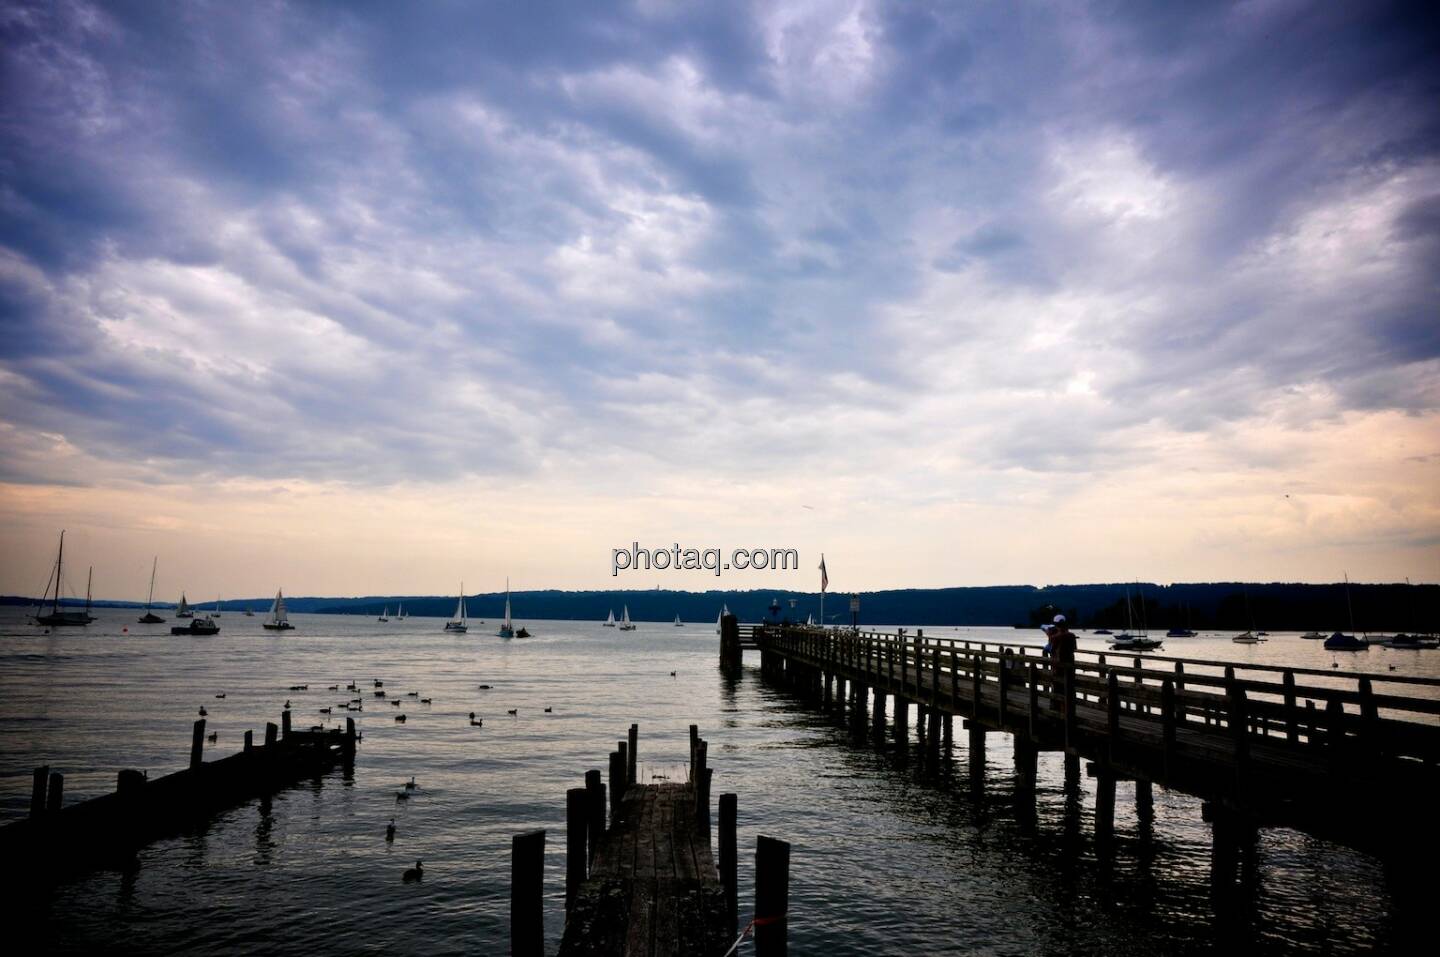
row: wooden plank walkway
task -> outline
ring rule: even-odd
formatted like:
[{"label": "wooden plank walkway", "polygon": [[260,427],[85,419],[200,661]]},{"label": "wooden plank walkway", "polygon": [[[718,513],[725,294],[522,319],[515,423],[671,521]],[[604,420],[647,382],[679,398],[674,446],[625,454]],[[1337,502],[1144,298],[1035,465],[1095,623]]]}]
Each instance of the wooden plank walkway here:
[{"label": "wooden plank walkway", "polygon": [[1440,679],[1313,670],[1080,650],[1072,664],[1060,665],[1030,647],[884,633],[759,626],[747,630],[761,649],[761,672],[810,697],[846,708],[883,730],[886,696],[891,696],[895,737],[906,740],[910,706],[915,705],[917,729],[928,716],[926,748],[938,750],[937,722],[964,717],[972,750],[983,754],[985,733],[999,730],[1014,735],[1017,770],[1032,777],[1036,751],[1063,750],[1068,762],[1086,759],[1099,783],[1096,830],[1109,832],[1116,779],[1141,782],[1146,798],[1152,782],[1200,797],[1219,815],[1232,817],[1244,827],[1286,825],[1383,855],[1419,843],[1434,847],[1440,838],[1433,818],[1418,826],[1414,815],[1367,812],[1376,801],[1440,793]]},{"label": "wooden plank walkway", "polygon": [[711,848],[709,826],[697,817],[695,788],[689,784],[666,783],[655,785],[633,785],[626,788],[617,819],[598,846],[587,878],[571,907],[559,953],[563,955],[690,955],[710,957],[723,952],[730,943],[725,900]]}]

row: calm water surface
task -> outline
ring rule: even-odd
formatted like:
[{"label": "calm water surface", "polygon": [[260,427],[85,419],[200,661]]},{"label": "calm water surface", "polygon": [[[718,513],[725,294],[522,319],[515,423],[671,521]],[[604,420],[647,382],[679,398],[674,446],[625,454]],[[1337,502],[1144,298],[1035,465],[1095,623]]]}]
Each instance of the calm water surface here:
[{"label": "calm water surface", "polygon": [[[1196,953],[1236,947],[1266,953],[1344,953],[1397,948],[1423,916],[1391,891],[1395,877],[1371,859],[1286,831],[1265,831],[1245,905],[1217,920],[1208,891],[1209,834],[1196,800],[1157,790],[1154,828],[1142,834],[1121,783],[1114,860],[1097,861],[1090,836],[1093,794],[1066,801],[1059,755],[1042,754],[1035,819],[1015,804],[1009,736],[990,735],[984,788],[971,787],[961,733],[951,763],[933,770],[894,746],[853,739],[845,723],[761,682],[751,660],[738,681],[719,676],[714,624],[641,624],[633,634],[577,622],[528,622],[536,638],[505,642],[477,623],[467,636],[446,636],[435,618],[381,624],[359,617],[298,615],[296,631],[272,637],[253,619],[227,613],[215,638],[172,638],[166,626],[138,626],[135,611],[104,611],[90,628],[43,634],[7,608],[0,619],[0,822],[26,814],[32,768],[45,762],[65,774],[67,802],[110,792],[121,767],[164,774],[184,766],[197,708],[208,708],[211,759],[239,750],[245,729],[263,730],[290,699],[299,728],[323,720],[318,710],[349,698],[326,687],[382,679],[391,697],[419,690],[433,705],[402,697],[407,723],[367,692],[354,780],[340,774],[231,809],[200,830],[147,846],[134,873],[101,872],[61,885],[42,904],[55,950],[211,953],[278,949],[333,953],[506,953],[510,837],[519,830],[547,827],[547,935],[553,951],[563,928],[564,797],[639,722],[641,776],[683,777],[690,722],[710,741],[715,791],[739,794],[742,915],[749,913],[754,839],[761,832],[792,841],[791,938],[794,953],[942,954]],[[1332,661],[1379,672],[1440,675],[1440,652],[1373,651],[1341,657],[1291,635],[1240,647],[1220,637],[1170,640],[1166,654],[1329,668]],[[1012,641],[1021,635],[1009,629],[928,629],[928,634]],[[420,857],[426,864],[423,884],[402,885],[400,873]],[[397,805],[394,794],[412,774],[420,785],[413,799]],[[382,839],[392,816],[399,831],[393,846]],[[471,710],[484,717],[484,728],[469,727]]]}]

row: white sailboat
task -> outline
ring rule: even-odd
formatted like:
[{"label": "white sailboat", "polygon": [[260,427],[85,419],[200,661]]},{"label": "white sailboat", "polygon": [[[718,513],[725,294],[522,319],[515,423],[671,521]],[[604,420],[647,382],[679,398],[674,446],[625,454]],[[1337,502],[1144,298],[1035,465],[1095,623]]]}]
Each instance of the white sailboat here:
[{"label": "white sailboat", "polygon": [[194,614],[186,599],[185,593],[182,590],[182,597],[177,607],[175,617],[180,618],[193,618]]},{"label": "white sailboat", "polygon": [[632,631],[636,630],[636,626],[631,621],[628,611],[628,604],[623,607],[622,621],[618,627],[620,631]]},{"label": "white sailboat", "polygon": [[294,626],[288,622],[288,612],[282,591],[278,590],[267,619],[261,623],[263,628],[276,631],[293,630]]},{"label": "white sailboat", "polygon": [[722,605],[722,612],[717,616],[716,629],[716,634],[721,634],[722,620],[724,616],[729,614],[728,608],[728,604]]},{"label": "white sailboat", "polygon": [[466,620],[466,605],[463,590],[463,582],[462,582],[455,612],[453,618],[445,624],[444,631],[451,632],[464,633],[468,631],[468,626]]},{"label": "white sailboat", "polygon": [[403,608],[403,602],[398,606],[396,618],[403,621],[405,618],[405,614]]},{"label": "white sailboat", "polygon": [[378,622],[389,622],[389,613],[388,604],[383,607],[381,615],[377,619]]},{"label": "white sailboat", "polygon": [[685,626],[677,612],[673,625],[676,627],[682,627]]},{"label": "white sailboat", "polygon": [[507,577],[506,597],[505,604],[504,619],[496,636],[507,639],[517,637],[512,620],[510,590],[509,582]]},{"label": "white sailboat", "polygon": [[222,616],[221,611],[221,599],[217,594],[217,599],[215,605],[215,609],[210,618],[218,618]]},{"label": "white sailboat", "polygon": [[602,627],[616,627],[616,621],[613,613],[613,609],[610,609],[607,620],[603,623]]}]

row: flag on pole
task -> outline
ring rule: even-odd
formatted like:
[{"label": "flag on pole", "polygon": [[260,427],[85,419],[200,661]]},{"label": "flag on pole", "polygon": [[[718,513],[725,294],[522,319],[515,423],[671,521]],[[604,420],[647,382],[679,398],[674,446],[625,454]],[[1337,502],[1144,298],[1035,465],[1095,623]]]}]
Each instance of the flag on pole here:
[{"label": "flag on pole", "polygon": [[828,576],[824,557],[822,552],[822,559],[819,568],[821,575],[821,588],[822,594],[825,592],[828,586]]}]

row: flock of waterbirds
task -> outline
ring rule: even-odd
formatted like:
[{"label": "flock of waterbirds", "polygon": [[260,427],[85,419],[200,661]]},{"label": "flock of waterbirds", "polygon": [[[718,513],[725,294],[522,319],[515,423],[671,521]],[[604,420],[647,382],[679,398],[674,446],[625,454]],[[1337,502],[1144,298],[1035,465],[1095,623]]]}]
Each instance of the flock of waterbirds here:
[{"label": "flock of waterbirds", "polygon": [[[392,696],[383,679],[371,679],[372,705],[377,702],[385,702],[396,708],[401,708],[407,700],[420,705],[433,705],[434,699],[417,690]],[[365,699],[360,693],[362,685],[353,679],[342,689],[354,695],[343,702],[316,708],[316,713],[322,716],[322,722],[333,716],[337,710],[349,712],[364,712]],[[395,793],[395,803],[407,802],[421,788],[413,775]],[[423,880],[423,862],[417,859],[414,867],[405,870],[401,877],[405,883]],[[393,816],[385,829],[385,841],[391,845],[396,841],[398,830]],[[468,712],[468,722],[471,727],[484,727],[484,718],[473,710]],[[293,694],[309,693],[309,684],[288,685],[287,691]],[[393,715],[395,723],[404,724],[408,715],[402,711]],[[286,711],[294,711],[295,703],[288,697],[283,705]],[[494,690],[494,685],[482,683],[476,687],[481,692]],[[207,717],[210,711],[203,704],[198,710],[199,717]],[[335,692],[342,690],[339,683],[326,686],[326,691]],[[505,709],[509,717],[518,717],[520,708]],[[218,732],[211,732],[206,739],[212,744],[218,741]],[[221,691],[214,694],[215,700],[226,700],[227,692]],[[323,723],[311,727],[311,731],[325,731],[327,726]],[[554,714],[554,706],[543,706],[543,714]],[[363,732],[357,734],[357,740],[363,740]],[[670,676],[677,676],[672,670]]]}]

